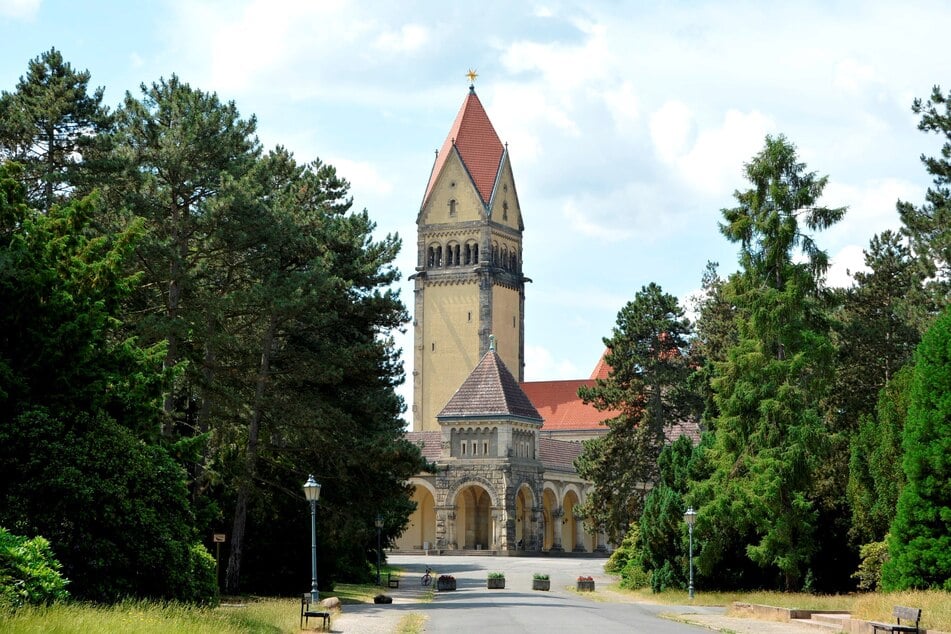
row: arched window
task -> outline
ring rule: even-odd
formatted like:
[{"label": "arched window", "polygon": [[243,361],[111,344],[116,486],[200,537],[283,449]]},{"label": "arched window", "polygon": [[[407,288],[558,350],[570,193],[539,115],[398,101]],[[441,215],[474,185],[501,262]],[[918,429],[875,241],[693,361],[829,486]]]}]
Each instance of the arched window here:
[{"label": "arched window", "polygon": [[472,246],[473,252],[472,263],[474,264],[478,264],[479,262],[479,245],[477,244],[473,244]]},{"label": "arched window", "polygon": [[435,266],[435,250],[433,246],[428,247],[427,267],[431,268]]},{"label": "arched window", "polygon": [[460,250],[461,248],[459,244],[456,244],[452,246],[453,252],[453,260],[455,265],[458,266],[461,264],[460,257]]},{"label": "arched window", "polygon": [[434,267],[442,267],[442,247],[438,245],[435,249],[435,262]]},{"label": "arched window", "polygon": [[449,206],[449,216],[452,217],[456,216],[456,207],[457,207],[455,199],[450,199],[448,204]]},{"label": "arched window", "polygon": [[451,266],[454,264],[453,259],[453,244],[447,245],[446,258],[446,265]]}]

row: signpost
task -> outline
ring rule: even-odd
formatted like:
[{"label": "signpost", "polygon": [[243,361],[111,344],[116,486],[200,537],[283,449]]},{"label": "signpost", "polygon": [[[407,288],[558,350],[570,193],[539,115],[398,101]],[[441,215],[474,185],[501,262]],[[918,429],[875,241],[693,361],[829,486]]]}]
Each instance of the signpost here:
[{"label": "signpost", "polygon": [[218,584],[219,580],[220,544],[226,542],[226,534],[222,533],[213,533],[213,541],[216,546],[216,584]]}]

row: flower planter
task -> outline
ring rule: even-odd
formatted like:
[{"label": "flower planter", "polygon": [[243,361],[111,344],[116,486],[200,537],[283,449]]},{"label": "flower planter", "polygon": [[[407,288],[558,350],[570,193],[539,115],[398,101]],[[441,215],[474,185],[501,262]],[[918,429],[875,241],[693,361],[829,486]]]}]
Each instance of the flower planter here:
[{"label": "flower planter", "polygon": [[437,591],[455,591],[457,588],[455,579],[437,579]]},{"label": "flower planter", "polygon": [[487,589],[505,589],[505,578],[487,578]]},{"label": "flower planter", "polygon": [[586,591],[595,591],[595,583],[593,580],[589,581],[585,580],[586,581],[582,581],[578,580],[577,583],[577,591],[581,592]]},{"label": "flower planter", "polygon": [[533,579],[532,586],[532,590],[550,591],[550,579]]}]

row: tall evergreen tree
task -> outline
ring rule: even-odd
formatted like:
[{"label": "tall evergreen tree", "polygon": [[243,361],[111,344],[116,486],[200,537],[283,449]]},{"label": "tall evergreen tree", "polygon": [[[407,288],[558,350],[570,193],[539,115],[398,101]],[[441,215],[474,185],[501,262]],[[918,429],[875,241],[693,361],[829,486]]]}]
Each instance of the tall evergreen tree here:
[{"label": "tall evergreen tree", "polygon": [[867,270],[855,273],[855,286],[847,290],[838,316],[836,388],[832,395],[832,406],[837,414],[838,428],[847,431],[854,430],[861,415],[871,413],[880,391],[911,358],[920,336],[912,321],[906,298],[919,288],[919,281],[909,249],[898,234],[887,231],[873,237],[864,253]]},{"label": "tall evergreen tree", "polygon": [[907,481],[899,496],[896,516],[891,526],[889,541],[890,560],[884,565],[882,583],[885,590],[935,588],[951,591],[951,397],[951,308],[946,308],[943,314],[925,334],[917,351],[907,420],[903,432],[904,459],[902,465]]},{"label": "tall evergreen tree", "polygon": [[90,91],[90,71],[75,71],[55,47],[30,61],[26,76],[20,78],[15,92],[0,92],[0,160],[11,160],[21,163],[25,168],[22,178],[27,187],[27,201],[36,208],[48,212],[53,204],[65,200],[78,189],[80,194],[88,193],[92,184],[91,179],[102,159],[102,152],[99,143],[112,124],[108,109],[102,105],[103,87]]},{"label": "tall evergreen tree", "polygon": [[911,244],[925,277],[930,278],[930,298],[936,307],[931,313],[940,312],[951,297],[951,93],[944,95],[939,86],[934,86],[929,101],[915,99],[911,110],[922,117],[918,125],[919,130],[939,135],[943,141],[940,157],[920,156],[927,171],[933,178],[933,186],[927,190],[924,203],[917,207],[908,202],[899,201],[897,206],[903,225],[902,232],[910,238]]},{"label": "tall evergreen tree", "polygon": [[675,297],[665,293],[658,285],[653,283],[641,289],[619,313],[612,337],[603,339],[608,351],[605,360],[612,370],[606,380],[598,380],[594,387],[579,389],[579,395],[600,410],[619,412],[607,422],[608,432],[603,438],[587,442],[577,464],[579,474],[594,483],[594,489],[582,509],[591,525],[603,527],[614,541],[619,542],[626,527],[640,515],[647,490],[657,481],[657,460],[665,441],[665,431],[674,423],[695,412],[696,407],[685,385],[690,371],[687,354],[690,325]]},{"label": "tall evergreen tree", "polygon": [[810,235],[803,232],[800,223],[812,231],[824,229],[839,220],[846,210],[817,205],[828,177],[819,177],[797,160],[795,148],[785,137],[767,137],[764,149],[745,166],[752,188],[734,193],[740,206],[722,210],[726,221],[720,227],[726,237],[740,244],[741,271],[730,279],[731,299],[737,308],[739,336],[713,382],[720,414],[716,424],[716,441],[710,452],[714,470],[711,478],[699,484],[693,495],[702,502],[696,529],[706,537],[699,563],[708,573],[739,544],[744,544],[746,555],[761,568],[778,573],[786,589],[800,589],[812,557],[817,514],[813,497],[814,473],[823,452],[823,422],[819,405],[828,385],[832,348],[823,314],[820,285],[829,260]]},{"label": "tall evergreen tree", "polygon": [[165,396],[164,409],[167,419],[163,432],[171,437],[175,423],[183,426],[184,435],[192,434],[198,378],[181,372],[182,368],[199,368],[203,348],[192,336],[202,313],[192,298],[197,273],[214,254],[207,243],[215,229],[211,224],[216,217],[208,209],[225,183],[242,178],[251,168],[260,149],[254,136],[255,118],[242,120],[234,103],[221,103],[217,96],[193,88],[175,76],[142,87],[140,101],[127,92],[123,107],[117,112],[117,131],[114,141],[116,158],[125,168],[106,191],[115,205],[126,207],[146,221],[148,237],[139,250],[139,263],[146,276],[141,292],[130,309],[149,318],[138,322],[149,336],[166,342],[166,370],[179,370],[180,382]]}]

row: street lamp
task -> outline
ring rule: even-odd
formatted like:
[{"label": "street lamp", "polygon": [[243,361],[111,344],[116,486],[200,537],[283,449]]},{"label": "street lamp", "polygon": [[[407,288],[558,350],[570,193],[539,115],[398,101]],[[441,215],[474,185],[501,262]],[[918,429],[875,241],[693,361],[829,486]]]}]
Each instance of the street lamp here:
[{"label": "street lamp", "polygon": [[692,601],[694,597],[693,561],[693,540],[692,538],[693,528],[697,513],[691,506],[684,514],[684,519],[688,526],[689,538],[689,597]]},{"label": "street lamp", "polygon": [[319,600],[319,596],[317,574],[317,557],[316,534],[316,505],[320,495],[321,485],[315,481],[313,475],[309,475],[307,482],[303,485],[304,493],[307,500],[310,504],[311,512],[311,526],[312,548],[311,558],[312,568],[312,578],[311,601],[316,604]]},{"label": "street lamp", "polygon": [[378,544],[377,551],[377,586],[381,585],[380,571],[381,559],[381,530],[383,526],[383,519],[382,515],[378,514],[375,520],[375,525],[377,529]]}]

